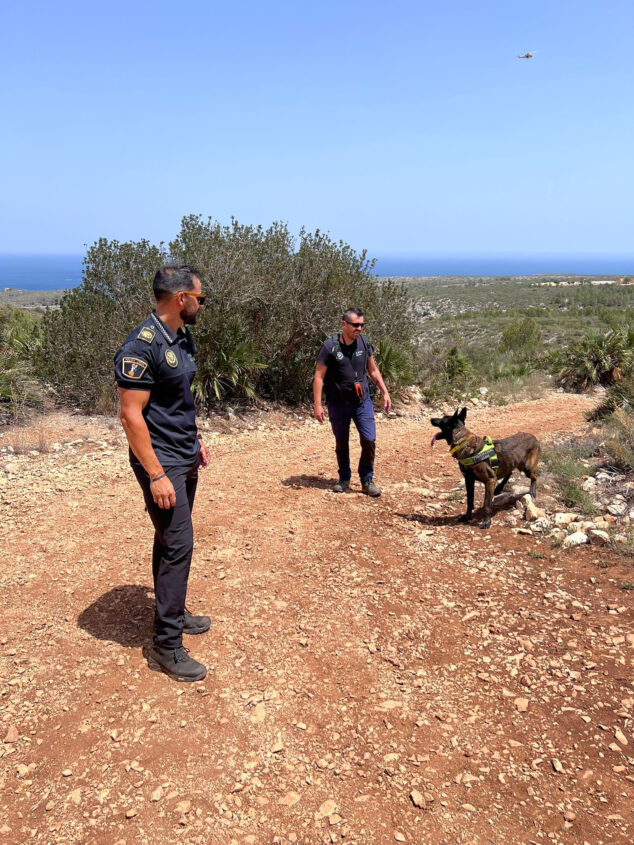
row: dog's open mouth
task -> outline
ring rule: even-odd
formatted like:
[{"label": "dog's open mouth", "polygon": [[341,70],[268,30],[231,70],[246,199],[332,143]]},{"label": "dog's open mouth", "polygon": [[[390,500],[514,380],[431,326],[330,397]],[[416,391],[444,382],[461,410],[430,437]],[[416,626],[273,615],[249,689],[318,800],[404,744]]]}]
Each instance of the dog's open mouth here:
[{"label": "dog's open mouth", "polygon": [[437,439],[440,437],[441,433],[442,432],[439,432],[435,433],[431,441],[431,448],[434,448],[434,445]]}]

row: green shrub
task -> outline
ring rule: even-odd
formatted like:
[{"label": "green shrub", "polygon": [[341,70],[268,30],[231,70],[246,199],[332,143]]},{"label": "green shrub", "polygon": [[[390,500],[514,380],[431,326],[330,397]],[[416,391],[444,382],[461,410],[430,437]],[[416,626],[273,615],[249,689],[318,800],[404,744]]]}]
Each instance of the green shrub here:
[{"label": "green shrub", "polygon": [[508,326],[503,330],[500,344],[500,348],[504,351],[510,351],[526,353],[533,352],[537,350],[541,344],[541,331],[539,326],[535,319],[530,316],[526,316],[521,319]]},{"label": "green shrub", "polygon": [[610,436],[606,443],[606,450],[618,468],[626,472],[634,472],[634,415],[630,409],[617,408],[606,421],[605,426]]},{"label": "green shrub", "polygon": [[618,409],[629,410],[630,413],[634,411],[634,368],[625,374],[622,379],[616,382],[607,389],[605,396],[600,404],[586,415],[589,421],[595,421],[603,419],[611,414]]},{"label": "green shrub", "polygon": [[632,349],[628,344],[628,332],[622,329],[608,331],[604,334],[591,334],[569,345],[562,355],[564,363],[558,374],[557,379],[560,385],[567,389],[577,391],[586,391],[598,385],[612,385],[631,361]]},{"label": "green shrub", "polygon": [[157,268],[168,259],[165,251],[144,241],[137,243],[122,243],[101,239],[89,248],[85,257],[82,284],[64,296],[59,309],[46,314],[42,321],[42,341],[37,360],[37,372],[55,389],[62,402],[76,404],[87,410],[112,411],[116,405],[116,388],[113,375],[113,360],[115,352],[132,329],[146,318],[153,307],[152,280]]},{"label": "green shrub", "polygon": [[34,374],[33,359],[40,341],[39,321],[24,311],[10,306],[0,307],[0,422],[17,422],[23,417],[27,409],[41,404],[44,392]]},{"label": "green shrub", "polygon": [[404,388],[412,384],[413,378],[413,369],[410,356],[388,338],[383,337],[375,345],[374,356],[388,390],[398,393]]}]

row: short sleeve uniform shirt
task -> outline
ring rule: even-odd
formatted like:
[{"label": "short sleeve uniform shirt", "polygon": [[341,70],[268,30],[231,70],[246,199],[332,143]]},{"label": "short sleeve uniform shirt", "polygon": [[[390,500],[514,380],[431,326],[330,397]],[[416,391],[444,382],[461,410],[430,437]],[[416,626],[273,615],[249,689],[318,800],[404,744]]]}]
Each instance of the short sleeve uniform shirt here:
[{"label": "short sleeve uniform shirt", "polygon": [[[118,386],[127,389],[150,391],[150,398],[143,411],[155,454],[163,466],[176,466],[193,464],[197,458],[199,447],[195,417],[195,406],[191,387],[196,371],[194,341],[188,329],[180,329],[175,333],[153,312],[147,320],[131,332],[115,355],[115,378]],[[136,460],[132,453],[131,460]]]},{"label": "short sleeve uniform shirt", "polygon": [[339,340],[340,353],[337,357],[333,350],[333,338],[328,338],[321,347],[316,362],[327,367],[324,382],[324,387],[328,404],[343,405],[355,405],[359,402],[354,390],[354,381],[358,381],[362,386],[365,400],[369,395],[367,368],[368,362],[374,351],[371,342],[356,338],[352,344],[346,344],[340,335]]}]

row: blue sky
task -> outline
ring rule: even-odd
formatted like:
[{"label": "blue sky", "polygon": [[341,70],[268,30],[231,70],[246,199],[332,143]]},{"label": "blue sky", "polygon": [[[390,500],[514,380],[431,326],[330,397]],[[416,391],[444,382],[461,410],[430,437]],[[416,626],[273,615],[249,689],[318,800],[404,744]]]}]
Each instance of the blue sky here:
[{"label": "blue sky", "polygon": [[[634,7],[630,0],[541,0],[429,2],[235,2],[108,2],[25,2],[5,4],[0,23],[3,32],[1,110],[0,252],[78,252],[97,238],[170,240],[184,214],[199,213],[227,223],[232,215],[245,224],[286,220],[293,230],[318,228],[375,254],[483,252],[631,254],[634,181],[631,150],[634,145],[634,64],[631,53]],[[515,58],[530,49],[536,55],[528,61]]]}]

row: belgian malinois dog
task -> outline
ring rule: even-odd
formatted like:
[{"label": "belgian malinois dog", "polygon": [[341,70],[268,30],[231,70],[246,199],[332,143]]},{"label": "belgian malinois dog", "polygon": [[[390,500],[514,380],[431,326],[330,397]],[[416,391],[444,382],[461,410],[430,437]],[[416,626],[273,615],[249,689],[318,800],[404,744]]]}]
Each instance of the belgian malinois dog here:
[{"label": "belgian malinois dog", "polygon": [[485,485],[484,510],[484,519],[479,526],[482,530],[490,527],[493,496],[501,493],[514,469],[522,471],[530,480],[530,494],[535,501],[536,495],[536,471],[540,456],[540,443],[532,434],[518,433],[504,439],[493,441],[489,438],[479,437],[468,430],[464,423],[468,409],[464,407],[459,413],[457,408],[454,415],[431,419],[431,424],[441,430],[434,435],[431,444],[433,448],[435,440],[444,439],[449,444],[451,453],[458,462],[464,478],[467,498],[467,512],[460,518],[460,522],[468,522],[472,516],[474,500],[474,485],[476,479]]}]

